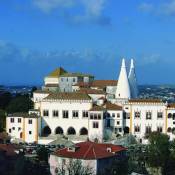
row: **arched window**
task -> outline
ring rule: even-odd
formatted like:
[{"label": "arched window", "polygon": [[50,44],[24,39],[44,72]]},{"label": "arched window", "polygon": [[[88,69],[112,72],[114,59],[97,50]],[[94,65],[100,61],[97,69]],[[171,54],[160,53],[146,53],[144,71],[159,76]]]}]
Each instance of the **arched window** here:
[{"label": "arched window", "polygon": [[67,131],[67,134],[70,135],[76,135],[76,132],[74,128],[73,127],[69,127]]},{"label": "arched window", "polygon": [[42,136],[47,136],[51,134],[51,130],[49,126],[45,126],[42,130]]},{"label": "arched window", "polygon": [[172,130],[170,126],[167,130],[167,132],[170,132],[168,133],[172,132]]},{"label": "arched window", "polygon": [[57,127],[55,130],[55,134],[61,134],[62,135],[64,133],[62,128],[61,127]]},{"label": "arched window", "polygon": [[80,129],[80,135],[88,135],[88,130],[84,127]]},{"label": "arched window", "polygon": [[172,118],[172,114],[170,112],[168,115],[168,118]]},{"label": "arched window", "polygon": [[125,127],[124,130],[124,134],[128,134],[129,132],[129,127]]}]

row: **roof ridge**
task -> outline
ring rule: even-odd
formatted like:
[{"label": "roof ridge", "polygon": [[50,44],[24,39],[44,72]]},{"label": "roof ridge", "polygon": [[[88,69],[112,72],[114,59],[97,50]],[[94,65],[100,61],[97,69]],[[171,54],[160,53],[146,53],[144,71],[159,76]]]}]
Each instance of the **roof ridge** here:
[{"label": "roof ridge", "polygon": [[93,146],[93,151],[95,159],[97,159],[97,157]]},{"label": "roof ridge", "polygon": [[85,159],[86,156],[90,150],[93,145],[94,144],[91,144],[85,153],[83,157]]}]

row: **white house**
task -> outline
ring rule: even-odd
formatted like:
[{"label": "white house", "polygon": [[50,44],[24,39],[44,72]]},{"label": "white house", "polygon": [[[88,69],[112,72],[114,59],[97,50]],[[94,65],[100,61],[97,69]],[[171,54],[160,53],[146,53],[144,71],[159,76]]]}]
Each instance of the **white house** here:
[{"label": "white house", "polygon": [[39,127],[40,129],[40,120],[38,111],[30,111],[28,115],[28,113],[19,113],[9,114],[6,119],[6,130],[8,134],[13,138],[11,139],[17,139],[20,141],[22,141],[30,143],[37,142],[38,140],[38,135],[40,132]]},{"label": "white house", "polygon": [[69,168],[71,170],[73,169],[72,164],[72,162],[76,161],[80,161],[81,163],[79,169],[85,168],[90,170],[90,171],[93,175],[102,174],[100,173],[111,175],[114,173],[111,171],[105,169],[109,168],[115,161],[115,163],[126,159],[126,148],[119,146],[111,144],[102,144],[86,141],[88,142],[83,142],[79,143],[74,146],[58,150],[52,154],[50,155],[49,160],[50,167],[50,171],[52,175],[56,175],[59,172],[63,172],[64,170],[65,175]]}]

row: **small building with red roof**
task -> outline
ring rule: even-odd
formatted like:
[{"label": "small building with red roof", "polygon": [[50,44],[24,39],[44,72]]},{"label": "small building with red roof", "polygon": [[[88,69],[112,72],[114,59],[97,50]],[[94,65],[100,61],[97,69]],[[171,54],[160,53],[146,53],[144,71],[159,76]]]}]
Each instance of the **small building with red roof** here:
[{"label": "small building with red roof", "polygon": [[111,144],[99,143],[88,141],[84,142],[82,142],[78,143],[73,146],[60,149],[51,154],[49,160],[50,167],[50,171],[52,175],[56,175],[56,172],[60,169],[67,167],[69,165],[71,161],[77,161],[77,160],[81,161],[83,167],[87,167],[91,169],[94,175],[98,174],[103,172],[104,173],[106,169],[109,169],[112,164],[120,161],[126,160],[126,150],[127,149],[122,146],[115,145]]}]

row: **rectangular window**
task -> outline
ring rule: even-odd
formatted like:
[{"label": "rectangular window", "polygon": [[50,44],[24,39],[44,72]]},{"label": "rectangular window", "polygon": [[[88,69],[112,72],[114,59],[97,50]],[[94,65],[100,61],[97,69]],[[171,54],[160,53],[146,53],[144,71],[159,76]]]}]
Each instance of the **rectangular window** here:
[{"label": "rectangular window", "polygon": [[97,119],[97,114],[94,114],[94,119]]},{"label": "rectangular window", "polygon": [[88,111],[83,111],[82,115],[84,119],[85,118],[88,118]]},{"label": "rectangular window", "polygon": [[115,118],[115,113],[112,113],[112,117]]},{"label": "rectangular window", "polygon": [[138,112],[134,112],[134,118],[140,118],[140,112],[136,111]]},{"label": "rectangular window", "polygon": [[145,130],[146,134],[150,134],[152,130],[151,127],[152,126],[146,126],[146,132]]},{"label": "rectangular window", "polygon": [[29,119],[28,122],[28,124],[32,124],[32,119]]},{"label": "rectangular window", "polygon": [[134,129],[135,132],[140,132],[140,126],[135,126]]},{"label": "rectangular window", "polygon": [[58,117],[59,115],[59,114],[58,110],[53,110],[52,113],[53,117]]},{"label": "rectangular window", "polygon": [[93,119],[93,114],[90,114],[90,119]]},{"label": "rectangular window", "polygon": [[29,131],[29,135],[33,134],[32,133],[32,131]]},{"label": "rectangular window", "polygon": [[73,118],[78,118],[78,111],[74,111],[76,110],[72,111],[72,114]]},{"label": "rectangular window", "polygon": [[98,118],[100,121],[101,117],[101,114],[98,114]]},{"label": "rectangular window", "polygon": [[160,126],[157,127],[157,132],[162,133],[162,127]]},{"label": "rectangular window", "polygon": [[124,112],[123,114],[123,118],[126,119],[130,119],[130,113],[128,113]]},{"label": "rectangular window", "polygon": [[77,79],[73,78],[73,82],[76,82],[76,80]]},{"label": "rectangular window", "polygon": [[120,118],[120,113],[117,113],[117,118]]},{"label": "rectangular window", "polygon": [[20,129],[22,128],[18,127],[18,131],[22,130]]},{"label": "rectangular window", "polygon": [[13,123],[14,123],[14,118],[10,118],[10,122]]},{"label": "rectangular window", "polygon": [[93,122],[93,128],[99,128],[99,123],[97,122]]},{"label": "rectangular window", "polygon": [[147,120],[151,120],[152,118],[152,112],[148,111],[150,112],[146,112],[146,118]]},{"label": "rectangular window", "polygon": [[48,117],[49,115],[49,110],[43,110],[43,115],[44,117]]},{"label": "rectangular window", "polygon": [[119,132],[122,132],[122,128],[119,128]]},{"label": "rectangular window", "polygon": [[9,133],[11,133],[11,129],[9,129]]},{"label": "rectangular window", "polygon": [[21,118],[18,118],[18,123],[21,123]]},{"label": "rectangular window", "polygon": [[163,112],[158,112],[157,114],[157,118],[160,119],[164,118],[163,117]]},{"label": "rectangular window", "polygon": [[120,125],[120,121],[117,121],[117,125]]},{"label": "rectangular window", "polygon": [[63,110],[62,114],[63,116],[63,118],[68,118],[69,117],[69,113],[68,110]]},{"label": "rectangular window", "polygon": [[12,130],[15,130],[15,127],[12,127]]}]

